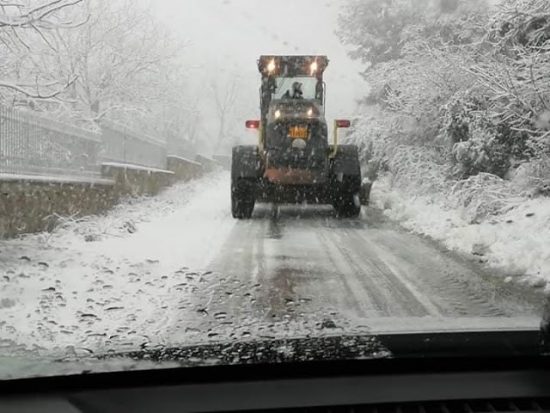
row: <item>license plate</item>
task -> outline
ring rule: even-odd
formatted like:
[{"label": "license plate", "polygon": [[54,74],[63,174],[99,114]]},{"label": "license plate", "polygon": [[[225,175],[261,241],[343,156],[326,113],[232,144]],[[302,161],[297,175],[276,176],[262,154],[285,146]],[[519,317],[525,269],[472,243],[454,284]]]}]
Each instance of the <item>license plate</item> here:
[{"label": "license plate", "polygon": [[308,139],[309,135],[309,131],[307,126],[291,126],[290,128],[289,126],[288,136],[293,139]]}]

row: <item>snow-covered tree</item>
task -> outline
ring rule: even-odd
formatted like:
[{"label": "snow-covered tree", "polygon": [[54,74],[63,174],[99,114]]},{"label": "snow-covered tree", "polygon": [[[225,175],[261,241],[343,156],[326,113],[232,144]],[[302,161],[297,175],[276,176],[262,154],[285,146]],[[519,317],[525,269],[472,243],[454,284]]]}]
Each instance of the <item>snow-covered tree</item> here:
[{"label": "snow-covered tree", "polygon": [[550,134],[547,120],[550,104],[550,3],[545,0],[505,0],[494,6],[473,0],[449,0],[417,2],[403,0],[365,1],[350,0],[341,17],[340,34],[342,41],[354,48],[352,55],[366,63],[364,75],[372,86],[372,94],[365,99],[365,111],[376,118],[377,133],[370,133],[367,127],[365,148],[379,148],[373,152],[380,157],[391,157],[400,145],[424,145],[425,151],[433,154],[433,162],[446,162],[456,176],[466,177],[485,171],[505,178],[519,166],[536,162],[547,164]]},{"label": "snow-covered tree", "polygon": [[238,98],[238,81],[236,77],[232,77],[228,83],[223,85],[215,81],[211,82],[210,87],[217,117],[218,125],[215,147],[212,149],[217,153],[227,139],[231,129],[231,119],[234,118],[236,108],[235,104]]},{"label": "snow-covered tree", "polygon": [[152,17],[148,10],[129,0],[123,0],[114,2],[106,0],[88,0],[89,19],[86,24],[60,38],[59,47],[58,64],[66,72],[76,71],[78,78],[70,92],[71,104],[70,110],[78,113],[81,117],[98,120],[108,117],[114,120],[124,121],[130,118],[139,119],[150,115],[151,107],[164,99],[166,93],[180,85],[183,74],[179,58],[182,45],[171,37],[169,33]]},{"label": "snow-covered tree", "polygon": [[62,94],[65,89],[74,84],[77,76],[75,72],[69,72],[61,77],[48,67],[49,58],[56,50],[54,44],[56,38],[60,31],[72,29],[84,23],[85,19],[80,13],[84,0],[55,0],[38,2],[30,0],[21,1],[1,0],[0,5],[0,100],[30,104],[37,100],[51,100]]},{"label": "snow-covered tree", "polygon": [[97,128],[98,122],[104,119],[126,124],[154,136],[175,139],[185,138],[187,128],[194,118],[190,99],[185,93],[187,78],[182,53],[184,43],[172,36],[143,3],[129,0],[57,0],[44,3],[37,0],[28,0],[24,3],[6,1],[0,3],[0,72],[0,97],[5,104],[14,104],[49,113],[53,116],[74,122],[89,128]]}]

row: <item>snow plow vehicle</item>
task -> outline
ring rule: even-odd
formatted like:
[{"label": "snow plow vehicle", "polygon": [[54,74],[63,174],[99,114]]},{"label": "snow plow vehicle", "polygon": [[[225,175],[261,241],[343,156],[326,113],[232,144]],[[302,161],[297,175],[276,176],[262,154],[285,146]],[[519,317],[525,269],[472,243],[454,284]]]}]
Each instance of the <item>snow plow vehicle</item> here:
[{"label": "snow plow vehicle", "polygon": [[333,126],[333,142],[329,143],[329,127],[325,118],[325,105],[326,93],[323,75],[329,63],[327,56],[261,56],[257,63],[261,76],[260,101],[261,120],[246,120],[246,128],[258,130],[259,144],[233,147],[231,165],[231,205],[233,218],[250,219],[256,202],[331,204],[339,217],[357,217],[360,213],[361,172],[357,146],[339,145],[337,139],[338,129],[350,127],[350,120],[335,120]]}]

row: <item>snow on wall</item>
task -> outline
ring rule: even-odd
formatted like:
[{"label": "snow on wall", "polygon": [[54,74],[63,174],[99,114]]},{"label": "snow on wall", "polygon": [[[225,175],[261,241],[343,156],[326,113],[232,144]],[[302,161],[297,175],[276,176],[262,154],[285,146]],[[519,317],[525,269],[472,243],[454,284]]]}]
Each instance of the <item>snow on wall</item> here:
[{"label": "snow on wall", "polygon": [[188,180],[199,177],[202,173],[202,166],[180,159],[170,160],[170,167],[174,170],[160,170],[155,168],[115,163],[104,163],[102,167],[102,177],[93,179],[87,178],[31,176],[26,175],[0,174],[0,211],[0,238],[6,238],[21,234],[53,229],[64,217],[69,216],[81,218],[86,215],[106,212],[122,198],[129,195],[156,194],[163,188],[179,180]]}]

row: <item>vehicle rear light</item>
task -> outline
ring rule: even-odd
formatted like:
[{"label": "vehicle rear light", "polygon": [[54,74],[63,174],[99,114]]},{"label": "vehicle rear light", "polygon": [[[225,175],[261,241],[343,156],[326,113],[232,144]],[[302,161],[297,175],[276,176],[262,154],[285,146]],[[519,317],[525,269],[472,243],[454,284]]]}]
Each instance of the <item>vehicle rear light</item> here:
[{"label": "vehicle rear light", "polygon": [[245,124],[247,129],[259,129],[260,125],[260,121],[258,120],[247,120]]},{"label": "vehicle rear light", "polygon": [[337,129],[338,128],[348,128],[352,125],[351,124],[350,120],[340,119],[335,121]]}]

